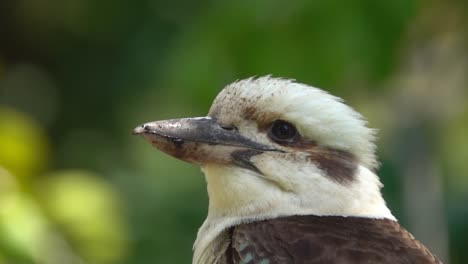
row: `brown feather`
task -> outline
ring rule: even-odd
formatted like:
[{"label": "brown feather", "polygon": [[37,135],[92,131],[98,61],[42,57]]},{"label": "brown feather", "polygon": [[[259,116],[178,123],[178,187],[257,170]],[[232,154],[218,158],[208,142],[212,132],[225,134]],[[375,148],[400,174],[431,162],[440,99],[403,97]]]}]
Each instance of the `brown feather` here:
[{"label": "brown feather", "polygon": [[442,263],[425,246],[418,241],[395,221],[387,219],[376,219],[357,217],[325,216],[310,216],[293,216],[261,221],[235,226],[229,231],[230,237],[230,245],[226,251],[226,256],[233,261],[224,263],[263,264],[286,264],[325,263],[332,264],[377,263],[400,264],[423,264]]}]

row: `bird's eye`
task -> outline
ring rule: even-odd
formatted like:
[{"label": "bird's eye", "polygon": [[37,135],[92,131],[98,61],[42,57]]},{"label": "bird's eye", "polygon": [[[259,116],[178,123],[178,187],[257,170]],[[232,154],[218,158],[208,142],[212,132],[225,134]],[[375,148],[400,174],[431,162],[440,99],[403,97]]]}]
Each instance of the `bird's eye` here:
[{"label": "bird's eye", "polygon": [[268,132],[268,136],[273,140],[277,142],[284,143],[290,143],[297,139],[298,135],[299,135],[294,125],[282,120],[275,120],[277,121],[273,122]]}]

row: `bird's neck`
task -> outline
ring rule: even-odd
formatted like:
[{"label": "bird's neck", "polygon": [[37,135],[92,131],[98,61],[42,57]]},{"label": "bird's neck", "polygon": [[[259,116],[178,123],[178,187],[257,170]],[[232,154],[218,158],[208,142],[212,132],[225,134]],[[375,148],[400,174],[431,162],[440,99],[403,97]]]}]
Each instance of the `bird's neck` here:
[{"label": "bird's neck", "polygon": [[348,216],[385,219],[395,220],[380,193],[381,184],[377,176],[365,167],[359,166],[355,183],[349,186],[332,183],[322,176],[312,177],[309,182],[304,182],[303,188],[292,191],[286,191],[275,186],[273,182],[252,171],[239,168],[213,165],[203,167],[207,182],[207,187],[210,200],[208,216],[203,225],[200,229],[194,247],[195,251],[194,260],[203,258],[209,248],[213,249],[212,244],[228,228],[239,224],[285,216],[300,215],[313,215],[320,216],[329,215]]},{"label": "bird's neck", "polygon": [[329,215],[354,216],[395,219],[386,205],[380,191],[382,185],[377,176],[373,172],[362,166],[358,167],[355,181],[349,184],[342,184],[334,182],[322,175],[312,175],[306,179],[299,179],[294,190],[285,190],[279,187],[267,177],[252,171],[236,167],[231,167],[212,165],[203,167],[206,178],[209,197],[209,219],[221,218],[252,219],[264,219],[292,215]]}]

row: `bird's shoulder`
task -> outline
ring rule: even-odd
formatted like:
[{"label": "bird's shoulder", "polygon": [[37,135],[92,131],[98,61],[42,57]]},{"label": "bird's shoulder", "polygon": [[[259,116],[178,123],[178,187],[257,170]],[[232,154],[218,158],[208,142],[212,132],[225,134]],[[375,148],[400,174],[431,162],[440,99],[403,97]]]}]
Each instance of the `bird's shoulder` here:
[{"label": "bird's shoulder", "polygon": [[260,264],[293,263],[299,264],[304,263],[327,263],[331,264],[338,263],[409,263],[423,264],[430,263],[441,263],[430,251],[395,221],[387,219],[376,219],[357,217],[323,216],[290,216],[238,225],[233,227],[229,230],[230,242],[225,254],[226,263]]}]

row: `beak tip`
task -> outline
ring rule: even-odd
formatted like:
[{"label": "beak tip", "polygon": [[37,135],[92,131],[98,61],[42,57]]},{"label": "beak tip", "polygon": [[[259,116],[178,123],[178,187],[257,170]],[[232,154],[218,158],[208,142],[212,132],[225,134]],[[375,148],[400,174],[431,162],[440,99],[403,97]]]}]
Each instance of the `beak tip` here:
[{"label": "beak tip", "polygon": [[143,125],[141,125],[139,126],[134,129],[133,128],[132,134],[134,135],[138,135],[144,132],[145,130],[145,126]]}]

